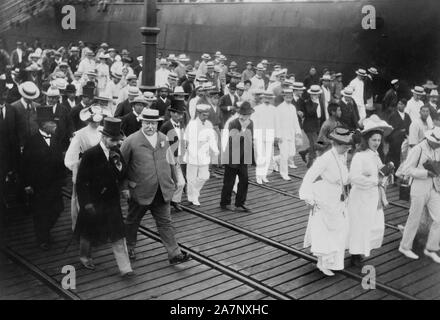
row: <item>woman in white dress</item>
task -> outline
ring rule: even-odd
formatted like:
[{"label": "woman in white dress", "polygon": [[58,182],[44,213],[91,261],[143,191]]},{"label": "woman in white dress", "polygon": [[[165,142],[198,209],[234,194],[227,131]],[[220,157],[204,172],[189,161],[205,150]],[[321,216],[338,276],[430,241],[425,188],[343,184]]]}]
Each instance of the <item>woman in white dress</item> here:
[{"label": "woman in white dress", "polygon": [[317,266],[326,276],[332,276],[335,274],[330,270],[340,270],[344,269],[344,255],[346,247],[348,231],[347,204],[348,194],[347,190],[348,180],[347,153],[352,144],[352,133],[347,129],[341,127],[337,127],[330,133],[329,137],[332,141],[332,148],[316,159],[311,168],[307,171],[299,191],[299,197],[312,207],[305,236],[304,247],[311,247],[311,252],[318,257],[318,262]]},{"label": "woman in white dress", "polygon": [[72,179],[73,183],[71,203],[72,231],[73,229],[74,231],[79,210],[79,205],[76,190],[76,178],[81,159],[83,153],[100,142],[101,138],[100,125],[104,117],[102,107],[95,105],[89,107],[84,109],[80,112],[80,119],[88,123],[87,126],[75,132],[65,156],[64,163],[67,168],[72,171]]},{"label": "woman in white dress", "polygon": [[354,156],[351,163],[349,178],[350,182],[352,188],[350,192],[348,206],[348,214],[350,226],[349,235],[349,250],[352,264],[358,267],[362,265],[362,255],[368,258],[371,250],[381,247],[384,235],[384,216],[383,207],[387,205],[385,190],[388,178],[393,168],[392,162],[384,166],[377,151],[384,135],[388,135],[393,128],[375,114],[364,120],[364,127],[360,149]]}]

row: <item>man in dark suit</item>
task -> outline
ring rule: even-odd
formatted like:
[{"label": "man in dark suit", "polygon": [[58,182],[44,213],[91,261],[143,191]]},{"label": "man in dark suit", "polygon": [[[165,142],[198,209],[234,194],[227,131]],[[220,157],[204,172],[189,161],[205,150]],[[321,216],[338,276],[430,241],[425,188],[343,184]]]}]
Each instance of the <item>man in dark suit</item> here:
[{"label": "man in dark suit", "polygon": [[162,118],[165,115],[167,110],[171,104],[171,100],[169,96],[170,91],[167,85],[162,85],[162,86],[158,88],[158,95],[157,100],[155,105],[155,109],[159,110],[159,114]]},{"label": "man in dark suit", "polygon": [[316,85],[312,85],[307,92],[310,98],[306,100],[302,107],[301,111],[304,117],[303,124],[303,129],[306,134],[309,141],[309,148],[305,150],[299,152],[304,162],[306,162],[306,156],[308,153],[309,157],[307,164],[308,168],[311,166],[316,156],[316,150],[315,145],[317,141],[319,131],[322,124],[325,120],[325,115],[324,106],[321,102],[320,96],[322,92],[320,86]]},{"label": "man in dark suit", "polygon": [[342,98],[339,103],[341,110],[341,116],[339,120],[343,125],[352,131],[354,131],[360,127],[359,122],[360,118],[357,106],[353,98],[352,97],[353,93],[353,89],[351,87],[347,87],[341,91]]},{"label": "man in dark suit", "polygon": [[157,130],[157,123],[161,120],[158,111],[153,109],[144,109],[140,117],[142,128],[124,141],[121,148],[122,154],[127,163],[127,174],[123,189],[124,196],[129,199],[129,211],[125,222],[129,255],[132,260],[136,258],[135,250],[138,228],[141,221],[147,210],[150,210],[156,222],[160,236],[167,251],[170,264],[176,264],[190,260],[190,255],[181,252],[176,240],[170,213],[170,202],[175,190],[174,158],[165,135]]},{"label": "man in dark suit", "polygon": [[40,96],[40,91],[36,85],[32,82],[28,81],[21,84],[18,88],[22,98],[10,105],[17,111],[20,123],[20,126],[22,129],[19,136],[21,150],[24,145],[25,141],[31,136],[38,132],[38,125],[36,120],[37,116],[36,108],[40,106],[34,101]]},{"label": "man in dark suit", "polygon": [[37,87],[41,89],[43,81],[42,80],[42,68],[37,64],[33,63],[24,70],[27,72],[26,79],[27,81],[31,81],[37,85]]},{"label": "man in dark suit", "polygon": [[65,105],[60,103],[60,91],[55,87],[50,87],[45,94],[46,98],[46,102],[45,107],[49,107],[52,111],[57,122],[57,128],[55,134],[55,138],[62,152],[65,152],[69,146],[71,138],[73,134],[72,124],[69,117],[69,109]]},{"label": "man in dark suit", "polygon": [[17,47],[11,53],[10,60],[11,58],[11,65],[15,68],[21,68],[25,66],[25,53],[22,42],[21,41],[17,41]]},{"label": "man in dark suit", "polygon": [[69,83],[64,91],[62,102],[62,103],[67,109],[70,112],[73,108],[77,106],[79,102],[80,102],[78,97],[76,95],[76,89],[75,85]]},{"label": "man in dark suit", "polygon": [[188,94],[188,97],[191,97],[195,89],[195,86],[194,81],[196,77],[196,73],[195,71],[191,71],[186,74],[186,79],[182,82],[182,86],[184,90],[184,92]]},{"label": "man in dark suit", "polygon": [[403,142],[409,133],[409,128],[411,124],[411,120],[409,115],[404,112],[406,106],[407,100],[402,98],[397,104],[397,109],[390,116],[388,122],[393,128],[393,130],[389,136],[386,139],[389,144],[389,151],[387,156],[388,160],[393,162],[396,169],[400,166],[401,148]]},{"label": "man in dark suit", "polygon": [[117,105],[114,115],[114,117],[120,118],[132,112],[132,108],[131,103],[135,98],[142,94],[138,88],[134,86],[130,86],[127,90],[127,97],[129,97]]},{"label": "man in dark suit", "polygon": [[91,246],[111,241],[113,252],[122,276],[134,276],[126,247],[124,224],[120,202],[119,186],[125,175],[125,164],[119,149],[119,145],[123,138],[120,119],[109,117],[104,119],[104,125],[101,142],[84,153],[78,171],[76,185],[80,210],[74,233],[80,238],[80,260],[84,267],[91,270],[95,269],[91,254]]},{"label": "man in dark suit", "polygon": [[221,111],[221,116],[220,129],[223,129],[226,122],[235,112],[239,98],[236,94],[236,84],[234,83],[230,83],[229,86],[229,92],[220,98],[219,103],[219,107]]},{"label": "man in dark suit", "polygon": [[386,92],[382,102],[382,112],[385,114],[381,117],[385,117],[389,115],[395,108],[397,104],[398,100],[398,94],[397,90],[399,89],[399,79],[395,79],[391,81],[391,88]]},{"label": "man in dark suit", "polygon": [[71,123],[74,132],[75,132],[86,126],[88,124],[80,120],[79,116],[81,111],[86,108],[92,105],[92,104],[94,100],[94,92],[95,88],[91,86],[84,86],[82,90],[83,90],[80,103],[71,110],[69,115]]},{"label": "man in dark suit", "polygon": [[171,206],[178,212],[183,210],[180,206],[183,190],[186,184],[184,174],[186,171],[186,164],[183,163],[183,134],[185,129],[185,125],[183,119],[186,112],[185,103],[183,100],[173,100],[168,110],[170,115],[170,119],[162,124],[160,128],[160,132],[167,136],[168,140],[170,143],[170,147],[174,155],[176,174],[177,188],[173,195],[171,202]]},{"label": "man in dark suit", "polygon": [[41,249],[48,250],[50,245],[50,231],[56,222],[64,207],[61,190],[65,176],[65,172],[62,154],[54,135],[57,125],[51,109],[46,107],[39,107],[37,110],[37,121],[40,129],[26,141],[23,152],[23,163],[22,176],[24,188],[26,193],[30,198],[31,210],[33,214],[34,226],[37,242]]},{"label": "man in dark suit", "polygon": [[253,123],[250,119],[253,110],[249,102],[245,101],[241,105],[238,111],[239,115],[237,119],[231,121],[227,130],[229,130],[228,141],[225,150],[222,150],[222,162],[225,166],[223,185],[221,196],[221,201],[220,205],[223,210],[229,209],[231,202],[231,195],[237,175],[239,179],[237,192],[235,200],[235,212],[248,212],[249,210],[245,205],[248,188],[248,165],[253,164]]},{"label": "man in dark suit", "polygon": [[125,136],[127,137],[136,132],[142,127],[141,123],[138,119],[144,108],[148,106],[148,102],[146,100],[143,95],[135,98],[131,103],[132,108],[132,112],[126,115],[121,118],[122,122],[122,130]]}]

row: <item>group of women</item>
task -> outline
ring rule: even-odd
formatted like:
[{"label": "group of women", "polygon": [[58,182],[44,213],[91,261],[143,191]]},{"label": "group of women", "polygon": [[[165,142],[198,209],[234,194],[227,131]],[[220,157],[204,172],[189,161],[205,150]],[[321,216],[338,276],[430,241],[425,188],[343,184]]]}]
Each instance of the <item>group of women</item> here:
[{"label": "group of women", "polygon": [[391,132],[392,128],[375,114],[369,118],[365,119],[361,143],[356,149],[350,165],[348,165],[349,150],[353,148],[353,133],[342,127],[335,128],[328,136],[332,141],[332,148],[316,159],[314,163],[304,177],[299,193],[301,199],[311,206],[309,220],[305,236],[304,247],[311,247],[311,251],[318,259],[317,267],[327,276],[335,275],[332,270],[344,270],[345,249],[349,250],[352,264],[358,266],[362,265],[363,256],[368,257],[373,249],[379,248],[382,244],[384,233],[384,217],[383,206],[387,204],[385,193],[385,188],[392,178],[393,163],[383,164],[378,153],[378,149],[384,136]]}]

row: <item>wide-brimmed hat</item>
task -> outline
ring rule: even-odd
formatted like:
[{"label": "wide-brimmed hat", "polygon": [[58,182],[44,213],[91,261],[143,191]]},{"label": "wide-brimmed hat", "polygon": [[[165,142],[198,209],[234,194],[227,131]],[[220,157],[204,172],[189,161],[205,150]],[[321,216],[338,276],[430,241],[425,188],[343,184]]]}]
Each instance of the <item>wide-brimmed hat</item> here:
[{"label": "wide-brimmed hat", "polygon": [[424,88],[420,86],[415,86],[411,91],[413,94],[424,95],[426,94]]},{"label": "wide-brimmed hat", "polygon": [[311,95],[318,95],[322,93],[322,90],[320,86],[318,85],[312,85],[309,90],[306,91]]},{"label": "wide-brimmed hat", "polygon": [[256,68],[257,71],[265,71],[266,70],[262,63],[261,63],[257,65]]},{"label": "wide-brimmed hat", "polygon": [[345,88],[341,91],[342,96],[347,97],[352,97],[354,92],[353,88],[349,86]]},{"label": "wide-brimmed hat", "polygon": [[54,86],[50,86],[47,91],[46,91],[42,93],[48,97],[56,97],[60,96],[60,90],[56,87]]},{"label": "wide-brimmed hat", "polygon": [[62,78],[57,78],[51,82],[51,85],[57,88],[61,91],[61,90],[65,90],[67,88],[68,82],[66,79]]},{"label": "wide-brimmed hat", "polygon": [[438,86],[434,84],[435,83],[431,80],[427,80],[425,84],[424,83],[423,88],[430,90],[437,89]]},{"label": "wide-brimmed hat", "polygon": [[188,62],[191,60],[185,55],[187,54],[180,54],[177,59],[178,61],[183,62]]},{"label": "wide-brimmed hat", "polygon": [[159,116],[159,111],[155,109],[144,109],[140,115],[136,118],[140,121],[151,121],[158,122],[163,120],[164,119]]},{"label": "wide-brimmed hat", "polygon": [[105,119],[104,117],[104,124],[103,128],[100,132],[104,135],[111,138],[120,140],[124,138],[124,135],[121,130],[122,120],[117,118],[110,117],[106,117]]},{"label": "wide-brimmed hat", "polygon": [[172,100],[171,104],[168,109],[168,110],[172,112],[176,112],[181,114],[185,113],[186,109],[185,106],[185,102],[181,100]]},{"label": "wide-brimmed hat", "polygon": [[148,102],[153,102],[157,100],[157,98],[154,93],[149,91],[145,91],[143,94],[143,98]]},{"label": "wide-brimmed hat", "polygon": [[426,139],[429,141],[433,142],[437,144],[440,144],[440,127],[434,127],[434,129],[426,131],[424,134]]},{"label": "wide-brimmed hat", "polygon": [[352,145],[353,143],[353,132],[346,128],[342,127],[337,127],[329,134],[328,138],[332,140],[339,144],[348,145]]},{"label": "wide-brimmed hat", "polygon": [[92,105],[88,107],[81,110],[79,116],[80,120],[84,122],[91,121],[97,123],[101,122],[104,117],[104,113],[102,108],[98,105]]},{"label": "wide-brimmed hat", "polygon": [[372,73],[370,74],[378,75],[378,70],[374,67],[370,67],[368,70],[368,72]]},{"label": "wide-brimmed hat", "polygon": [[239,114],[244,115],[249,115],[253,113],[254,113],[255,110],[253,109],[251,105],[248,101],[244,101],[240,106],[238,112]]},{"label": "wide-brimmed hat", "polygon": [[56,121],[55,114],[53,113],[53,109],[50,107],[37,107],[36,110],[36,118],[37,122],[41,122]]},{"label": "wide-brimmed hat", "polygon": [[357,75],[366,77],[367,75],[367,73],[365,69],[361,69],[361,68],[355,71],[355,72]]},{"label": "wide-brimmed hat", "polygon": [[130,103],[130,105],[133,105],[139,103],[146,105],[149,105],[149,103],[145,97],[143,96],[145,95],[140,95],[133,99]]},{"label": "wide-brimmed hat", "polygon": [[26,81],[19,85],[18,89],[21,96],[26,99],[32,100],[37,99],[40,95],[40,91],[36,84],[30,81]]},{"label": "wide-brimmed hat", "polygon": [[200,57],[203,59],[210,60],[211,58],[211,56],[209,54],[205,53]]},{"label": "wide-brimmed hat", "polygon": [[292,89],[295,90],[302,91],[306,89],[306,88],[302,82],[294,82],[292,85]]},{"label": "wide-brimmed hat", "polygon": [[373,114],[368,118],[366,118],[363,122],[364,129],[361,132],[362,136],[369,132],[374,131],[381,131],[384,135],[385,136],[389,135],[393,129],[394,128],[385,121],[379,118],[377,115]]},{"label": "wide-brimmed hat", "polygon": [[188,94],[184,92],[184,91],[183,87],[179,86],[177,86],[174,88],[174,92],[170,95],[177,96],[187,96]]}]

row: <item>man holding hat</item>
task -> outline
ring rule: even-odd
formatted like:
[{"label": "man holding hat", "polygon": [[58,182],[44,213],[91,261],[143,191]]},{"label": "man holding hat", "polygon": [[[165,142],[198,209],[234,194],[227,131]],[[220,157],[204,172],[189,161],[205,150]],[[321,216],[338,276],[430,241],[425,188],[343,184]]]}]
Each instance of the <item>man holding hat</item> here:
[{"label": "man holding hat", "polygon": [[139,118],[142,123],[142,129],[128,137],[123,143],[121,148],[122,154],[127,163],[127,174],[123,190],[125,197],[129,199],[129,211],[125,223],[129,253],[131,260],[136,258],[135,250],[138,228],[141,221],[147,210],[150,210],[156,222],[160,236],[168,254],[170,265],[188,261],[191,257],[179,249],[175,236],[170,214],[170,202],[175,190],[174,157],[172,153],[166,136],[162,133],[157,131],[158,122],[162,120],[157,110],[145,108]]},{"label": "man holding hat", "polygon": [[20,146],[23,147],[26,139],[38,131],[38,125],[36,119],[37,115],[36,110],[39,105],[35,101],[40,95],[40,91],[36,85],[32,82],[27,81],[19,85],[18,90],[22,98],[19,100],[11,104],[11,107],[17,111],[22,130],[21,129],[20,136]]},{"label": "man holding hat", "polygon": [[[413,180],[411,187],[411,205],[407,222],[406,223],[399,249],[400,252],[410,259],[417,259],[420,257],[412,251],[413,241],[416,235],[425,207],[433,220],[429,233],[425,249],[424,254],[432,259],[435,263],[440,263],[440,257],[437,253],[440,249],[440,173],[437,169],[440,159],[440,128],[438,127],[425,133],[425,139],[409,151],[408,157],[404,165],[403,174],[410,176]],[[427,166],[428,162],[435,165]]]},{"label": "man holding hat", "polygon": [[125,231],[120,201],[119,187],[125,176],[126,165],[119,149],[123,135],[121,131],[121,119],[106,117],[104,121],[104,126],[100,143],[86,151],[83,155],[79,166],[76,184],[80,209],[74,233],[80,238],[80,261],[85,268],[94,270],[95,266],[92,259],[91,247],[111,241],[113,252],[122,277],[134,276],[129,259],[125,239]]},{"label": "man holding hat", "polygon": [[138,120],[144,108],[146,108],[148,105],[147,101],[143,95],[140,95],[130,102],[130,104],[132,107],[132,112],[125,115],[121,118],[122,122],[121,128],[125,136],[127,137],[136,132],[140,130],[142,125],[140,121]]},{"label": "man holding hat", "polygon": [[51,242],[50,231],[56,222],[64,207],[61,190],[65,176],[62,153],[54,136],[57,128],[57,123],[52,109],[48,107],[38,107],[36,110],[37,113],[38,131],[28,138],[23,149],[22,178],[25,192],[30,197],[31,211],[33,215],[35,233],[37,242],[41,249],[48,250]]},{"label": "man holding hat", "polygon": [[225,147],[222,151],[222,163],[225,167],[222,192],[220,205],[223,210],[228,209],[231,203],[231,195],[237,175],[239,180],[235,201],[235,212],[249,212],[249,210],[245,205],[248,188],[248,165],[254,164],[253,153],[253,123],[250,117],[254,111],[249,102],[243,102],[238,111],[239,117],[230,122],[227,129],[229,133],[225,143]]},{"label": "man holding hat", "polygon": [[173,100],[168,109],[170,119],[162,124],[160,128],[160,132],[167,136],[171,148],[174,152],[175,168],[177,183],[177,188],[173,195],[171,202],[171,204],[177,212],[182,211],[180,204],[184,187],[186,183],[184,175],[186,171],[186,164],[183,163],[183,135],[185,130],[184,119],[186,112],[185,102],[182,100]]},{"label": "man holding hat", "polygon": [[81,111],[82,110],[92,105],[92,104],[94,100],[94,93],[95,87],[89,86],[87,85],[82,88],[82,92],[81,99],[80,103],[70,111],[70,118],[72,123],[73,131],[77,131],[82,128],[86,126],[87,124],[81,120],[79,116]]}]

